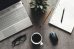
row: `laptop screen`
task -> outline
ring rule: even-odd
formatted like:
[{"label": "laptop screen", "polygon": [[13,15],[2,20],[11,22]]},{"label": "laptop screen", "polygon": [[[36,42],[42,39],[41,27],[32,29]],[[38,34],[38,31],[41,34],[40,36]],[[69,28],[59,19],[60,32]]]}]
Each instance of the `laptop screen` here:
[{"label": "laptop screen", "polygon": [[20,1],[21,0],[0,0],[0,11],[16,3]]}]

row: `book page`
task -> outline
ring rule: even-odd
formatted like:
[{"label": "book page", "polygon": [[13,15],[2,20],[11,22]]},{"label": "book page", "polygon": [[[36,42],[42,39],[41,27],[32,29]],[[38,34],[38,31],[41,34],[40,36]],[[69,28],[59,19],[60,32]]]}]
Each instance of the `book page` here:
[{"label": "book page", "polygon": [[[51,24],[56,26],[57,27],[58,27],[70,33],[72,32],[74,25],[74,7],[73,3],[74,1],[72,0],[60,0],[55,10],[52,15],[52,17],[49,23],[51,23]],[[65,9],[62,21],[62,24],[61,21],[63,11],[63,9]]]}]

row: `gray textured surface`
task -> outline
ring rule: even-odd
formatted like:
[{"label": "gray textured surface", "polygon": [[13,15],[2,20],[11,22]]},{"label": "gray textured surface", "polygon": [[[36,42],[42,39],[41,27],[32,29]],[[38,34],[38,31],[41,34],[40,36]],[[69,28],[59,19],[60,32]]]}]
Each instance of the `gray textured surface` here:
[{"label": "gray textured surface", "polygon": [[[20,32],[19,33],[12,36],[6,39],[1,42],[0,43],[0,49],[70,49],[74,49],[74,32],[73,30],[72,34],[68,34],[68,33],[61,30],[57,28],[50,25],[48,25],[48,19],[51,17],[49,17],[44,25],[43,24],[41,28],[38,27],[40,26],[36,26],[36,25],[28,28]],[[44,45],[38,48],[33,48],[31,44],[30,38],[33,32],[34,33],[35,32],[40,32],[43,38],[43,41]],[[21,35],[22,35],[25,34],[27,35],[27,38],[25,42],[19,45],[14,47],[14,48],[11,46],[11,42],[16,38]],[[58,43],[58,45],[54,46],[53,47],[49,39],[49,33],[51,32],[56,32],[57,35],[59,40]],[[25,6],[28,13],[29,15],[29,0],[22,0],[24,4],[24,6]],[[56,4],[57,0],[49,0],[50,6],[50,7],[54,7]]]},{"label": "gray textured surface", "polygon": [[[10,27],[9,26],[16,23],[25,18],[23,15],[24,15],[24,11],[23,10],[25,9],[22,7],[18,10],[17,8],[17,10],[7,14],[6,15],[1,17],[0,20],[0,31],[6,28],[6,27]],[[22,10],[23,12],[21,12]],[[18,15],[19,13],[20,15]],[[18,14],[17,15],[17,13],[18,13]],[[23,14],[21,14],[21,13],[22,13]]]}]

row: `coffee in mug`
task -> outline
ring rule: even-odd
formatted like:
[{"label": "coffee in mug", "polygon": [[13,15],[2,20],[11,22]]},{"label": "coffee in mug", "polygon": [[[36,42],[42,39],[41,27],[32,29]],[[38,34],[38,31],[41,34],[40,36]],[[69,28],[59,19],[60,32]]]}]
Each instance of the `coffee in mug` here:
[{"label": "coffee in mug", "polygon": [[42,41],[42,37],[40,33],[36,32],[37,33],[33,33],[31,37],[31,42],[36,45],[43,45]]}]

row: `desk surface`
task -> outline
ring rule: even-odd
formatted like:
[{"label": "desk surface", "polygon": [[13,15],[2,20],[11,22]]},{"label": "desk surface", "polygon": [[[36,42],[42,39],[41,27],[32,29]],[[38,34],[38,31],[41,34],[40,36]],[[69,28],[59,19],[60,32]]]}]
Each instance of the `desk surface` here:
[{"label": "desk surface", "polygon": [[[45,44],[39,48],[37,48],[37,49],[74,49],[74,31],[72,32],[72,34],[69,34],[67,32],[65,32],[57,28],[52,26],[52,25],[48,25],[48,19],[50,19],[50,17],[46,20],[46,23],[44,25],[42,25],[42,27],[40,28],[38,25],[34,25],[24,30],[20,31],[20,32],[6,39],[4,41],[0,42],[0,49],[33,49],[32,45],[31,45],[31,41],[30,41],[31,36],[34,32],[40,32],[43,38],[43,43]],[[17,46],[16,46],[14,48],[11,46],[11,43],[17,37],[21,35],[26,34],[27,35],[27,38],[25,42]],[[58,45],[55,46],[52,46],[51,42],[50,43],[49,34],[50,32],[56,32],[57,35],[59,40],[58,42]],[[29,11],[31,10],[29,9],[30,6],[29,6],[29,1],[28,0],[22,0],[25,7],[26,7],[26,9],[30,17],[30,12]],[[51,0],[49,2],[50,3],[50,7],[54,8],[57,2],[57,0]],[[36,49],[36,48],[35,49]]]}]

